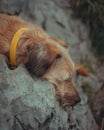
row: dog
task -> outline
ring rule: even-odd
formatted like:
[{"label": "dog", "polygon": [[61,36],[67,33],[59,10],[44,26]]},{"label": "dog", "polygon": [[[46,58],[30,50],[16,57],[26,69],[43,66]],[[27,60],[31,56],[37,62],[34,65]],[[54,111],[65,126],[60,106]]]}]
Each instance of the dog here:
[{"label": "dog", "polygon": [[[89,72],[83,67],[79,65],[75,65],[72,60],[68,52],[68,47],[66,43],[56,38],[54,38],[50,36],[41,28],[37,26],[27,22],[16,16],[11,16],[4,14],[0,14],[0,53],[4,55],[7,63],[9,67],[17,67],[21,64],[24,64],[29,72],[34,75],[38,77],[46,80],[54,84],[56,92],[56,97],[59,102],[62,106],[73,105],[79,102],[80,98],[77,90],[74,83],[74,77],[76,73],[80,74],[84,76],[89,76]],[[15,46],[15,47],[12,46],[16,45]]]}]

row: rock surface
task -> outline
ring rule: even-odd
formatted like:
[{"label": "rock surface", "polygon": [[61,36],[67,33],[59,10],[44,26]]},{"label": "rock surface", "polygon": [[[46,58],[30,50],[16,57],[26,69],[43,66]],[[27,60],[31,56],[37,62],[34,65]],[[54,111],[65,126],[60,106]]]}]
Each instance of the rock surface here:
[{"label": "rock surface", "polygon": [[[4,57],[0,54],[0,96],[1,94],[0,103],[0,113],[1,117],[0,124],[0,130],[60,130],[58,129],[65,130],[91,130],[92,127],[95,130],[97,130],[97,126],[90,110],[87,104],[87,98],[83,93],[81,88],[79,86],[79,91],[81,95],[81,100],[82,98],[81,104],[78,105],[72,109],[70,106],[70,108],[66,108],[66,111],[61,108],[55,98],[55,91],[53,85],[52,85],[45,81],[42,81],[31,76],[25,68],[24,66],[19,66],[15,71],[8,69],[4,61]],[[83,121],[82,119],[83,116]],[[90,123],[89,121],[90,118]]]},{"label": "rock surface", "polygon": [[[16,70],[12,71],[8,69],[4,61],[2,56],[0,56],[0,97],[0,113],[1,117],[0,122],[0,130],[96,130],[99,128],[96,124],[88,104],[89,99],[83,91],[84,90],[91,93],[92,96],[101,88],[103,79],[99,80],[95,75],[97,66],[96,65],[96,59],[93,55],[90,43],[88,36],[88,31],[85,26],[81,22],[81,21],[76,19],[72,17],[72,12],[70,9],[70,1],[66,0],[52,0],[54,1],[49,0],[45,1],[41,0],[18,0],[8,1],[0,0],[0,12],[2,12],[13,15],[13,14],[18,15],[24,19],[35,24],[37,24],[43,28],[51,35],[59,38],[65,41],[69,44],[69,51],[73,59],[77,63],[81,63],[88,67],[92,73],[90,77],[86,78],[81,77],[77,77],[76,83],[81,97],[81,103],[76,106],[72,108],[67,108],[64,111],[59,105],[55,98],[55,93],[54,86],[45,81],[31,77],[31,76],[23,66],[18,67]],[[88,93],[88,97],[92,98]],[[81,85],[84,89],[82,91]],[[85,89],[87,86],[87,90]]]},{"label": "rock surface", "polygon": [[31,129],[36,130],[47,130],[45,129],[54,130],[58,130],[59,128],[67,130],[68,128],[68,124],[67,119],[68,121],[68,116],[66,112],[60,107],[56,101],[55,96],[55,92],[54,87],[50,84],[48,82],[39,80],[35,78],[33,79],[29,74],[26,69],[22,66],[18,67],[17,69],[13,71],[8,69],[4,61],[2,56],[0,56],[0,96],[1,94],[0,103],[0,109],[1,117],[0,126],[0,130],[22,130],[26,129],[27,130]]}]

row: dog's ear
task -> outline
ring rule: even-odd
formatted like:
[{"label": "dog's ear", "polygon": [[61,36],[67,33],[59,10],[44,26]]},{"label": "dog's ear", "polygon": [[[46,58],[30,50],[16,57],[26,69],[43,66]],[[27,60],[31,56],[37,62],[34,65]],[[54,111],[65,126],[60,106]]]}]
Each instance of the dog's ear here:
[{"label": "dog's ear", "polygon": [[29,71],[37,76],[42,76],[51,65],[57,57],[60,57],[60,53],[57,47],[56,49],[56,46],[48,43],[47,43],[35,43],[35,44],[29,47],[28,48],[28,64],[27,62],[26,66]]},{"label": "dog's ear", "polygon": [[75,64],[76,73],[86,77],[90,75],[90,72],[87,70],[89,69],[87,69],[81,65],[77,64]]},{"label": "dog's ear", "polygon": [[66,48],[69,46],[65,43],[65,42],[53,37],[50,37],[51,40],[52,38],[52,40],[57,42],[58,43],[62,46]]}]

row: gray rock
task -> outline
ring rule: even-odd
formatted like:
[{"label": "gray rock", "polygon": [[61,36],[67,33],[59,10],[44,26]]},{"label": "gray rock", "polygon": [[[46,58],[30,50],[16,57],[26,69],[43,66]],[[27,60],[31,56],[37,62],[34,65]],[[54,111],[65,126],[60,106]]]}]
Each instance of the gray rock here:
[{"label": "gray rock", "polygon": [[0,12],[9,14],[14,15],[14,14],[17,15],[21,12],[23,7],[24,3],[25,0],[20,0],[16,1],[18,0],[12,0],[14,1],[10,0],[8,3],[8,0],[3,1],[5,0],[0,0]]},{"label": "gray rock", "polygon": [[3,82],[0,82],[0,94],[2,98],[0,100],[0,108],[1,116],[0,125],[2,129],[0,130],[8,129],[6,130],[11,130],[12,128],[16,130],[28,129],[45,130],[47,129],[52,130],[57,130],[60,128],[64,130],[68,130],[68,124],[67,119],[68,121],[68,116],[66,112],[61,108],[55,98],[55,91],[53,85],[48,83],[49,82],[38,80],[40,79],[32,78],[30,75],[27,70],[23,66],[19,66],[16,70],[12,70],[8,69],[3,59],[3,56],[0,56],[0,80]]}]

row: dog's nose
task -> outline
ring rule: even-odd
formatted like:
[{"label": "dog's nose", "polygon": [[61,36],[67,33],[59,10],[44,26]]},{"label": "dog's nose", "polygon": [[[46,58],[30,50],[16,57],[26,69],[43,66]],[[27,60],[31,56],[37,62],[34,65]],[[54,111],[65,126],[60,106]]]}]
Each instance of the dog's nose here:
[{"label": "dog's nose", "polygon": [[75,104],[79,103],[81,100],[79,97],[75,102]]}]

